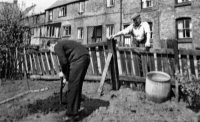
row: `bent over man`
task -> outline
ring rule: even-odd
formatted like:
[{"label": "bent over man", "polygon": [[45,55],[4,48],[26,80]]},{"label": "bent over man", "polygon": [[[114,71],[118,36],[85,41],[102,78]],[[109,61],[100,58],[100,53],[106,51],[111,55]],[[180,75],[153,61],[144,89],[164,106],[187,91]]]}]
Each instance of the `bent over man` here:
[{"label": "bent over man", "polygon": [[61,67],[62,71],[66,78],[68,82],[67,100],[67,108],[66,115],[68,118],[72,118],[78,115],[79,110],[80,108],[81,100],[82,88],[84,79],[90,62],[89,54],[87,49],[83,45],[79,43],[74,40],[59,40],[55,43],[50,43],[52,42],[48,41],[47,46],[50,51],[55,52],[58,57]]}]

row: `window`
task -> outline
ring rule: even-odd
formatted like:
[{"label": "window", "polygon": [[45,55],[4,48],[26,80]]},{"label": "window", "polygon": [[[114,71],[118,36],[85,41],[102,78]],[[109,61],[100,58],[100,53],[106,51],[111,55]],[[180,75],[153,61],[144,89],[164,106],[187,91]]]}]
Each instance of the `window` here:
[{"label": "window", "polygon": [[61,7],[59,9],[58,17],[62,17],[66,16],[67,12],[67,7],[65,6]]},{"label": "window", "polygon": [[180,39],[188,38],[192,38],[192,28],[191,19],[189,18],[183,18],[181,19],[177,19],[176,23],[177,25],[177,38]]},{"label": "window", "polygon": [[83,39],[83,28],[78,28],[78,39]]},{"label": "window", "polygon": [[[123,45],[126,46],[131,46],[131,35],[129,34],[125,35],[124,36],[124,40]],[[125,24],[124,27],[124,29],[128,27],[130,24]]]},{"label": "window", "polygon": [[142,0],[141,4],[142,8],[142,9],[152,7],[153,5],[153,4],[152,0]]},{"label": "window", "polygon": [[85,2],[80,2],[79,7],[79,14],[80,14],[84,13],[85,9]]},{"label": "window", "polygon": [[102,41],[102,26],[101,25],[99,26],[88,26],[87,29],[87,38],[88,44],[100,42]]},{"label": "window", "polygon": [[183,3],[187,3],[192,1],[190,0],[176,0],[177,5],[178,4]]},{"label": "window", "polygon": [[111,7],[114,6],[114,0],[107,0],[107,7]]},{"label": "window", "polygon": [[112,35],[113,33],[114,35],[114,25],[107,25],[106,30],[106,37],[108,37]]},{"label": "window", "polygon": [[48,20],[51,21],[53,20],[53,10],[50,10],[49,13]]},{"label": "window", "polygon": [[64,28],[64,36],[71,36],[71,26],[70,25],[62,27]]},{"label": "window", "polygon": [[150,37],[152,40],[153,36],[153,23],[152,22],[148,22],[148,23],[150,27],[150,33],[151,33]]}]

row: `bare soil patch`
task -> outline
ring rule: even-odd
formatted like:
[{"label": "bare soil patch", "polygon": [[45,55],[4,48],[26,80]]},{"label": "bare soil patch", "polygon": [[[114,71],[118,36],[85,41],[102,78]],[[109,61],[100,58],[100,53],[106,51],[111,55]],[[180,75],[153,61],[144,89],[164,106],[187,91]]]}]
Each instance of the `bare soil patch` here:
[{"label": "bare soil patch", "polygon": [[[190,122],[194,121],[194,113],[186,109],[186,104],[182,102],[176,103],[173,98],[166,102],[159,104],[152,102],[147,100],[144,92],[136,90],[131,89],[124,86],[118,91],[112,91],[110,85],[106,83],[104,86],[104,95],[100,97],[98,96],[97,91],[96,93],[99,83],[97,82],[84,82],[83,91],[83,95],[82,108],[84,108],[81,114],[79,121],[86,122]],[[65,113],[65,105],[61,105],[59,102],[59,93],[60,81],[30,81],[30,85],[32,90],[46,87],[50,88],[46,91],[37,93],[30,93],[13,101],[0,105],[0,121],[6,121],[35,122],[41,122],[39,121],[48,122],[64,122],[63,118]],[[0,101],[1,101],[14,96],[17,94],[27,91],[27,86],[25,80],[20,80],[16,81],[5,81],[0,88]]]}]

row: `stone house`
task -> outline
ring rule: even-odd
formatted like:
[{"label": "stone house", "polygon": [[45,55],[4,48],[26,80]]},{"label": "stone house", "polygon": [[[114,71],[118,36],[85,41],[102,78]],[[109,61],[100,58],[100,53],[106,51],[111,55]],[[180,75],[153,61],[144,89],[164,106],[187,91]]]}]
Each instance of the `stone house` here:
[{"label": "stone house", "polygon": [[[170,39],[178,42],[179,49],[180,48],[199,49],[200,47],[200,6],[200,1],[196,0],[130,0],[68,0],[59,0],[45,10],[45,21],[43,25],[39,25],[34,29],[40,28],[39,37],[47,39],[55,39],[59,38],[66,39],[75,39],[79,42],[85,44],[94,43],[106,40],[106,37],[117,32],[122,29],[128,26],[131,22],[130,17],[136,12],[140,12],[143,21],[147,21],[150,25],[152,42],[154,48],[161,48],[165,42],[164,40]],[[124,46],[130,45],[132,36],[126,35],[116,39],[120,40],[120,44]]]}]

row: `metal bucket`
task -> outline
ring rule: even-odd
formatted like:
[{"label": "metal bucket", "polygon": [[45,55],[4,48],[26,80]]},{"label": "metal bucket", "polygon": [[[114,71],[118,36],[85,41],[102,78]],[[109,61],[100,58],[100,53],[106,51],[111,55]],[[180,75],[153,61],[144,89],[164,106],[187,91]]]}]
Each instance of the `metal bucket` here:
[{"label": "metal bucket", "polygon": [[171,77],[166,73],[158,71],[153,71],[148,73],[147,73],[145,86],[145,90],[147,99],[157,103],[160,103],[165,101],[169,98],[171,89],[171,86],[170,81]]}]

